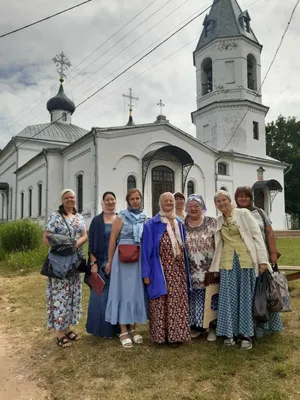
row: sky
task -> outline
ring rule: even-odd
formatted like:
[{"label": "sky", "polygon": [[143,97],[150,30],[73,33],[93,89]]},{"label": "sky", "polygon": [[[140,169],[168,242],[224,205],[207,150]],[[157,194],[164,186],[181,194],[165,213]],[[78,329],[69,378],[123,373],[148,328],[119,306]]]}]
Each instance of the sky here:
[{"label": "sky", "polygon": [[[77,105],[132,63],[190,18],[211,5],[212,0],[92,0],[92,2],[32,27],[0,39],[0,148],[4,147],[9,140],[28,125],[51,122],[46,106],[47,100],[58,92],[59,78],[52,58],[63,51],[71,63],[64,86],[65,92]],[[84,128],[126,125],[128,118],[128,102],[121,94],[128,94],[130,86],[139,101],[134,101],[134,120],[135,124],[154,122],[160,110],[157,104],[161,98],[165,105],[164,112],[170,123],[195,136],[195,127],[192,123],[190,113],[196,110],[196,76],[192,54],[202,31],[204,14],[150,55],[85,103],[77,108],[72,117],[72,123]],[[262,89],[263,103],[270,108],[265,122],[274,121],[279,115],[300,117],[300,81],[299,77],[300,63],[299,41],[300,29],[300,7],[298,7],[279,53]],[[251,19],[251,27],[262,46],[262,78],[264,77],[284,31],[296,0],[239,0],[242,10],[248,9]],[[0,5],[1,24],[0,35],[79,3],[81,0],[12,0],[1,0]]]}]

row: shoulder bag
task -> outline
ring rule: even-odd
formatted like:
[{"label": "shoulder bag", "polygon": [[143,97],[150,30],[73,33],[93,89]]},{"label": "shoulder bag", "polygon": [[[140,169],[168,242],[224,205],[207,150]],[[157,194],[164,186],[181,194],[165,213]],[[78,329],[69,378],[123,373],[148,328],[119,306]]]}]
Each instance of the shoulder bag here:
[{"label": "shoulder bag", "polygon": [[140,250],[139,246],[135,244],[119,244],[118,247],[118,257],[119,261],[125,264],[134,263],[138,261],[139,260]]}]

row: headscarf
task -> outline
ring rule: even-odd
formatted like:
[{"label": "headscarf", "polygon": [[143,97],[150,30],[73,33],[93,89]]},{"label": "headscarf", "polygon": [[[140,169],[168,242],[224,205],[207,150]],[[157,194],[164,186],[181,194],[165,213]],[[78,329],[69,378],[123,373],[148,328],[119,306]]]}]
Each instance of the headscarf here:
[{"label": "headscarf", "polygon": [[101,204],[103,212],[104,213],[108,215],[115,215],[116,213],[116,207],[112,210],[108,210],[108,208],[104,202],[105,197],[110,194],[111,195],[113,196],[116,201],[116,197],[114,193],[109,191],[108,191],[104,193],[102,197]]},{"label": "headscarf", "polygon": [[204,199],[202,195],[195,194],[191,194],[188,198],[186,204],[186,210],[187,212],[187,207],[189,203],[189,202],[194,201],[198,202],[202,211],[202,214],[205,214],[207,210]]},{"label": "headscarf", "polygon": [[62,199],[65,193],[70,192],[73,196],[77,197],[76,196],[75,192],[71,189],[66,189],[68,188],[64,189],[60,192],[60,197],[62,202]]},{"label": "headscarf", "polygon": [[[183,244],[179,228],[179,224],[177,218],[176,220],[175,205],[175,198],[173,194],[169,192],[162,193],[159,199],[159,205],[160,209],[159,213],[161,222],[166,223],[167,225],[167,232],[171,241],[173,252],[175,257],[181,254],[181,248]],[[164,196],[165,196],[167,195],[173,198],[173,205],[174,203],[173,209],[169,212],[167,212],[163,211],[162,206],[162,201]],[[174,222],[175,232],[173,230],[171,225],[169,221],[169,219],[173,219]]]},{"label": "headscarf", "polygon": [[226,196],[229,200],[230,202],[232,201],[231,197],[227,191],[223,190],[218,190],[214,196],[214,202],[216,202],[216,198],[221,194]]}]

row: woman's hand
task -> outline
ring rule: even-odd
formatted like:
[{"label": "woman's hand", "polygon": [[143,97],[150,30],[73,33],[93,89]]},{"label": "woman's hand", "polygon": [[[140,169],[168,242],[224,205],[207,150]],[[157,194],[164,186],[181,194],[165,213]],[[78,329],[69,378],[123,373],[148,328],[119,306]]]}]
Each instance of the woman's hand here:
[{"label": "woman's hand", "polygon": [[267,270],[267,264],[259,264],[259,271],[261,274]]},{"label": "woman's hand", "polygon": [[270,260],[273,265],[277,264],[277,253],[271,253],[270,256]]},{"label": "woman's hand", "polygon": [[151,283],[150,280],[150,278],[145,278],[143,279],[145,284],[148,285]]},{"label": "woman's hand", "polygon": [[98,273],[98,267],[96,263],[92,265],[91,268],[91,273]]},{"label": "woman's hand", "polygon": [[109,261],[106,265],[105,269],[104,270],[104,271],[106,275],[109,275],[111,271],[112,263],[110,262]]}]

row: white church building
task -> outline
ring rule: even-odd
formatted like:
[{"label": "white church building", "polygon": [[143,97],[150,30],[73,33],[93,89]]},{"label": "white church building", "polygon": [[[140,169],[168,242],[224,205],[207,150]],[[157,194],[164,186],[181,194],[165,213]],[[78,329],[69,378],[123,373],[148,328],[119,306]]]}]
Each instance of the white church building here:
[{"label": "white church building", "polygon": [[[144,209],[151,216],[157,212],[159,195],[165,191],[203,194],[206,201],[209,215],[216,216],[213,196],[217,189],[225,189],[233,196],[237,186],[252,186],[256,204],[265,210],[272,220],[274,229],[286,229],[284,193],[284,173],[286,165],[266,155],[265,122],[268,107],[262,104],[261,83],[261,46],[252,30],[248,11],[242,11],[235,0],[219,0],[213,4],[203,23],[203,30],[193,56],[196,73],[197,96],[196,109],[190,114],[196,129],[196,137],[186,133],[171,124],[164,115],[159,115],[155,122],[135,125],[131,115],[126,126],[85,129],[72,124],[72,115],[77,107],[66,95],[63,86],[63,68],[59,92],[46,103],[52,122],[26,127],[8,142],[0,154],[0,221],[28,218],[44,223],[52,211],[57,210],[60,192],[64,187],[73,188],[77,194],[78,208],[85,218],[88,227],[92,217],[101,212],[101,196],[107,190],[115,192],[119,209],[126,207],[125,196],[128,188],[137,187],[144,193]],[[64,56],[62,52],[59,61],[64,68]]]}]

